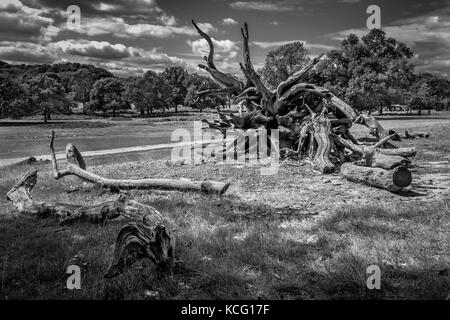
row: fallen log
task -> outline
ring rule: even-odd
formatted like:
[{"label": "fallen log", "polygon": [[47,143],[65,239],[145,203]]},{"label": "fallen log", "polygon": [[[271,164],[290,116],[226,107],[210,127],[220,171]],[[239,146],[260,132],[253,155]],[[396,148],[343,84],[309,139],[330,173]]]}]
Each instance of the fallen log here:
[{"label": "fallen log", "polygon": [[354,182],[363,183],[367,185],[387,190],[391,192],[397,192],[411,184],[412,180],[411,172],[406,167],[402,166],[397,167],[392,170],[387,170],[379,168],[375,168],[358,166],[352,163],[344,163],[341,167],[341,175],[350,181]]},{"label": "fallen log", "polygon": [[415,148],[389,149],[380,148],[380,146],[384,144],[396,134],[392,134],[383,138],[375,144],[371,146],[367,146],[357,145],[337,135],[332,136],[334,141],[339,145],[341,145],[361,156],[364,161],[364,164],[369,167],[376,167],[389,170],[395,167],[403,165],[406,166],[410,164],[410,160],[404,157],[407,156],[411,156],[415,155]]},{"label": "fallen log", "polygon": [[406,130],[405,131],[405,138],[408,139],[424,138],[428,138],[432,135],[430,133],[424,132],[413,132],[411,133]]},{"label": "fallen log", "polygon": [[61,224],[66,224],[76,222],[103,223],[109,220],[123,218],[131,222],[122,228],[119,233],[116,241],[113,259],[105,275],[107,279],[122,273],[125,267],[130,265],[142,258],[148,258],[158,265],[164,264],[173,258],[174,239],[168,221],[157,210],[150,206],[139,202],[122,194],[117,200],[104,202],[98,205],[87,206],[59,203],[42,202],[33,200],[31,194],[37,180],[37,170],[32,170],[24,175],[7,193],[7,199],[13,203],[19,214],[44,218],[57,218]]},{"label": "fallen log", "polygon": [[141,221],[146,214],[153,214],[157,211],[149,206],[140,203],[126,196],[122,195],[116,200],[104,202],[103,204],[87,206],[61,203],[53,203],[34,201],[31,195],[33,189],[36,184],[38,175],[36,170],[31,170],[22,177],[7,193],[7,199],[12,202],[18,211],[18,213],[42,218],[53,217],[58,219],[61,224],[66,224],[76,222],[105,223],[106,221],[122,217],[135,221]]},{"label": "fallen log", "polygon": [[54,178],[57,179],[70,175],[74,175],[89,182],[114,189],[152,189],[171,190],[194,191],[199,191],[207,193],[212,193],[223,194],[228,188],[230,183],[211,181],[196,181],[185,179],[138,179],[134,180],[124,179],[113,179],[100,176],[85,170],[86,166],[81,154],[74,144],[69,144],[66,148],[66,156],[69,164],[66,169],[62,170],[58,169],[55,152],[53,146],[55,135],[53,130],[50,145],[52,160],[52,165]]}]

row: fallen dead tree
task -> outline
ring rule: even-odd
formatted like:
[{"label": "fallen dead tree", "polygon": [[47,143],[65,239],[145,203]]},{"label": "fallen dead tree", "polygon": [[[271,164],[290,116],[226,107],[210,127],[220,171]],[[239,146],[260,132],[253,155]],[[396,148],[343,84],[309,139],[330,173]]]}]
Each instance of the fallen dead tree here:
[{"label": "fallen dead tree", "polygon": [[127,179],[113,179],[100,176],[86,170],[86,164],[81,154],[74,144],[68,144],[66,148],[66,156],[68,163],[67,169],[59,170],[57,162],[54,147],[55,132],[53,130],[50,145],[52,160],[53,175],[55,179],[59,179],[69,175],[73,175],[92,183],[114,189],[153,189],[170,190],[197,191],[209,193],[223,194],[228,188],[230,183],[211,181],[196,181],[185,179],[139,179],[135,180]]},{"label": "fallen dead tree", "polygon": [[57,218],[61,224],[65,224],[77,222],[104,223],[110,220],[121,218],[130,221],[119,232],[115,245],[112,261],[105,275],[108,278],[116,276],[123,272],[126,267],[143,258],[148,258],[157,265],[164,265],[173,258],[174,240],[169,222],[155,209],[149,205],[143,204],[127,196],[121,195],[117,200],[104,202],[98,205],[86,206],[62,203],[41,202],[32,199],[31,193],[37,181],[37,171],[33,170],[24,175],[7,193],[7,198],[16,208],[19,214],[44,218]]},{"label": "fallen dead tree", "polygon": [[[246,83],[233,81],[237,79],[218,71],[213,62],[214,48],[211,38],[193,22],[200,35],[207,40],[210,49],[209,56],[204,58],[208,65],[199,67],[209,72],[212,78],[222,86],[223,90],[205,91],[197,93],[200,95],[225,93],[234,95],[236,103],[245,105],[247,111],[238,115],[219,113],[219,120],[203,122],[211,129],[219,130],[225,137],[226,130],[277,129],[279,133],[279,150],[283,150],[283,154],[295,154],[297,158],[308,158],[321,173],[337,172],[345,163],[353,163],[361,167],[375,168],[378,176],[390,176],[387,172],[381,174],[382,170],[388,171],[411,164],[409,157],[415,156],[416,151],[412,148],[398,148],[392,141],[401,141],[400,137],[394,130],[385,130],[373,116],[358,113],[327,89],[314,84],[302,82],[306,74],[320,62],[320,56],[310,61],[300,70],[281,83],[273,90],[267,87],[253,67],[250,56],[248,27],[246,22],[241,30],[243,41],[243,57],[244,63],[240,63],[240,68],[246,79]],[[365,125],[369,130],[369,134],[365,137],[357,139],[351,134],[350,129],[353,124]],[[356,169],[342,175],[353,181],[361,181]],[[370,183],[392,191],[397,190],[386,183]],[[269,138],[268,145],[273,145]],[[349,178],[354,173],[354,179]]]}]

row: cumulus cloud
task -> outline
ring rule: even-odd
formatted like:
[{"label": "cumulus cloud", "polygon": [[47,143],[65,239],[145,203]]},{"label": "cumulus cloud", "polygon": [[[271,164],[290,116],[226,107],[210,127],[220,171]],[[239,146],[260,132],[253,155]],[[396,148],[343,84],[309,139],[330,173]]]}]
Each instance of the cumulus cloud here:
[{"label": "cumulus cloud", "polygon": [[18,0],[2,0],[0,3],[0,38],[3,40],[18,40],[47,41],[52,37],[58,33],[58,28],[53,25],[55,21],[54,19],[48,16],[49,10],[32,8],[24,5]]},{"label": "cumulus cloud", "polygon": [[49,47],[63,53],[81,56],[98,58],[115,60],[120,59],[127,58],[133,54],[131,48],[127,47],[122,44],[112,44],[106,41],[91,41],[83,39],[81,40],[65,40],[52,43],[49,44]]},{"label": "cumulus cloud", "polygon": [[24,4],[30,7],[37,8],[53,8],[65,11],[68,6],[73,5],[77,5],[82,8],[83,14],[88,16],[97,15],[115,15],[125,17],[140,15],[155,16],[159,14],[163,14],[165,12],[160,8],[159,8],[155,0],[79,0],[75,1],[71,0],[19,0]]},{"label": "cumulus cloud", "polygon": [[[125,38],[155,37],[160,38],[166,38],[178,35],[196,36],[198,32],[191,26],[178,26],[176,18],[159,8],[154,0],[134,0],[130,2],[122,0],[98,1],[82,1],[77,3],[82,9],[82,21],[80,30],[68,28],[65,22],[67,17],[66,8],[74,1],[36,0],[2,0],[0,4],[0,40],[11,40],[41,42],[48,42],[65,31],[76,32],[89,36],[110,35]],[[209,33],[218,32],[216,28],[209,23],[199,23],[200,27]],[[134,21],[146,20],[142,23]],[[96,15],[99,11],[102,15]],[[152,14],[146,16],[147,12]]]},{"label": "cumulus cloud", "polygon": [[225,25],[234,25],[238,24],[238,22],[231,18],[225,18],[222,20],[222,24]]},{"label": "cumulus cloud", "polygon": [[57,57],[53,52],[47,48],[39,44],[23,42],[1,41],[0,44],[0,59],[12,62],[29,63],[50,63],[54,62]]},{"label": "cumulus cloud", "polygon": [[305,48],[310,49],[316,48],[315,49],[331,50],[336,48],[333,46],[323,44],[319,44],[309,43],[305,41],[299,40],[287,40],[285,41],[265,42],[260,42],[256,41],[250,42],[254,45],[264,49],[274,48],[291,43],[296,42],[302,42]]},{"label": "cumulus cloud", "polygon": [[169,55],[156,49],[146,50],[118,43],[112,44],[106,41],[93,41],[84,39],[78,40],[63,40],[45,45],[36,43],[4,41],[0,42],[0,59],[14,63],[55,63],[65,61],[88,63],[107,68],[111,66],[111,72],[121,75],[132,75],[135,70],[161,70],[168,66],[175,65],[186,66],[186,62],[183,59]]},{"label": "cumulus cloud", "polygon": [[262,1],[237,1],[231,3],[230,6],[231,8],[241,10],[254,10],[258,11],[277,12],[290,11],[301,7],[294,4],[283,1],[266,2]]},{"label": "cumulus cloud", "polygon": [[[190,26],[178,26],[168,25],[146,24],[141,23],[135,24],[128,24],[123,18],[115,17],[109,18],[88,18],[84,19],[79,30],[74,30],[72,31],[90,36],[109,35],[113,35],[117,37],[128,38],[130,37],[135,38],[147,37],[166,38],[176,35],[181,35],[196,36],[197,34],[196,30]],[[212,33],[217,31],[217,29],[209,23],[201,23],[197,24],[207,33]],[[168,21],[166,22],[170,24],[172,22]]]},{"label": "cumulus cloud", "polygon": [[[226,62],[233,59],[237,57],[239,48],[238,47],[237,42],[230,40],[217,40],[212,38],[215,54],[214,58],[218,61]],[[193,41],[188,40],[187,42],[191,47],[194,54],[198,56],[204,56],[209,54],[209,48],[208,43],[204,38]]]}]

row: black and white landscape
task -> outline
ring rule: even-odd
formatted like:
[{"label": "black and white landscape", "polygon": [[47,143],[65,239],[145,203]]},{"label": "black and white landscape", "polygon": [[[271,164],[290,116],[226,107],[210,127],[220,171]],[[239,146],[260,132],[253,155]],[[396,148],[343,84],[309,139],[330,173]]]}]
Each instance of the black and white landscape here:
[{"label": "black and white landscape", "polygon": [[[100,1],[0,0],[0,195],[0,300],[46,299],[122,299],[153,300],[208,299],[220,300],[449,299],[450,155],[450,1],[378,1],[376,5],[367,0],[258,0],[254,1],[204,0],[104,0]],[[211,315],[219,310],[185,305],[178,310],[180,315]],[[232,309],[255,314],[255,307]],[[269,307],[259,307],[263,315]]]}]

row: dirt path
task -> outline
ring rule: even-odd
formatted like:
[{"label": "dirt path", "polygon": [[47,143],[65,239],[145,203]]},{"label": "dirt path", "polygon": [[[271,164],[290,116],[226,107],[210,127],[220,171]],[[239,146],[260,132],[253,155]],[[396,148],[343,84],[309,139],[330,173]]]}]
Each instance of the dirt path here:
[{"label": "dirt path", "polygon": [[[46,125],[39,124],[28,126],[0,126],[0,167],[16,163],[32,156],[40,160],[50,159],[48,153],[48,144],[50,137],[50,131],[54,128],[57,132],[56,149],[58,159],[64,159],[65,144],[72,142],[77,145],[85,157],[95,157],[107,155],[166,149],[175,146],[171,140],[171,135],[174,130],[181,128],[186,129],[192,133],[193,129],[193,121],[179,121],[147,123],[141,120],[102,122],[88,121],[81,123],[74,127],[64,128],[62,124],[57,122]],[[381,124],[388,129],[395,129],[403,134],[403,129],[419,127],[430,127],[442,124],[450,124],[450,118],[436,119],[425,118],[421,119],[395,119],[381,120]],[[368,132],[367,128],[359,125],[354,125],[351,130],[357,136]]]}]

